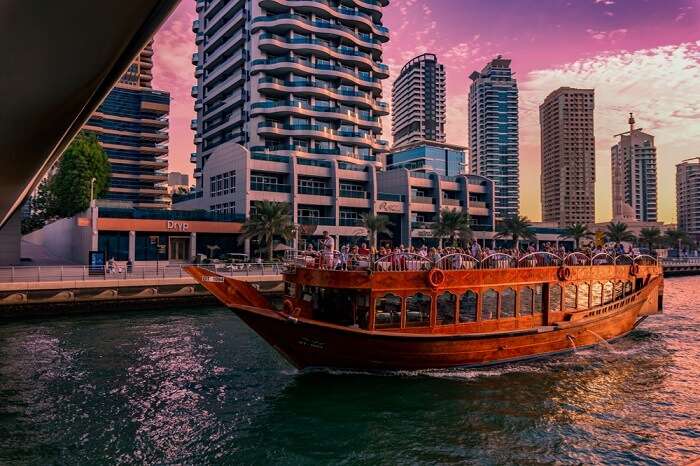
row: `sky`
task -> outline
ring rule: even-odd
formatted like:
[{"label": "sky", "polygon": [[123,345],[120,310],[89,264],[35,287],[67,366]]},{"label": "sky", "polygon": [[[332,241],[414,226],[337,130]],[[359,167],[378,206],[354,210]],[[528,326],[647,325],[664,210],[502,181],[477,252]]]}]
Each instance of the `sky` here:
[{"label": "sky", "polygon": [[[447,69],[447,142],[467,146],[467,99],[470,74],[499,54],[511,59],[519,87],[521,213],[536,221],[541,219],[540,190],[540,144],[538,108],[546,95],[560,86],[595,88],[596,188],[596,220],[605,221],[612,217],[610,162],[610,148],[615,142],[614,135],[627,130],[628,112],[634,112],[638,126],[656,137],[658,174],[659,220],[675,224],[675,165],[684,159],[700,156],[700,0],[392,0],[385,10],[383,22],[390,30],[390,40],[384,47],[383,61],[390,67],[391,77],[384,81],[384,100],[390,103],[391,84],[405,62],[422,53],[435,53]],[[182,0],[177,9],[155,36],[154,87],[171,93],[170,138],[170,170],[192,174],[189,157],[194,148],[190,122],[195,116],[190,88],[196,84],[191,57],[196,50],[191,25],[196,16],[194,0]],[[390,140],[390,117],[383,117],[384,139]]]}]

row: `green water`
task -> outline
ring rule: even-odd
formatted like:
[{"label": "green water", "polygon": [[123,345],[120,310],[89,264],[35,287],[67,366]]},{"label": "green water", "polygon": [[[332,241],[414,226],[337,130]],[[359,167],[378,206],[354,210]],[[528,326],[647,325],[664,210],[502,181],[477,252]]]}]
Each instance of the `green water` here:
[{"label": "green water", "polygon": [[222,308],[127,313],[0,324],[0,464],[336,464],[405,464],[430,463],[513,464],[682,464],[700,455],[700,310],[692,293],[700,284],[699,277],[666,280],[666,314],[651,318],[630,336],[613,344],[558,358],[479,370],[424,371],[382,374],[320,372],[298,373],[232,314]]}]

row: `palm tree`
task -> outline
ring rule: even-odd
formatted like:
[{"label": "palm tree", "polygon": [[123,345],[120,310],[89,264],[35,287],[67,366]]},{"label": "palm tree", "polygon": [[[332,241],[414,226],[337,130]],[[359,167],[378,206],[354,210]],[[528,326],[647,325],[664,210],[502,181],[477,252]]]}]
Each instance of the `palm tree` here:
[{"label": "palm tree", "polygon": [[294,239],[294,230],[289,211],[289,205],[285,203],[269,201],[261,201],[256,204],[256,211],[243,225],[239,242],[249,239],[256,238],[267,245],[268,253],[268,260],[272,261],[273,255],[273,244],[275,236],[280,236],[286,240]]},{"label": "palm tree", "polygon": [[679,253],[683,244],[690,246],[692,246],[693,242],[691,238],[687,235],[687,233],[681,230],[667,230],[664,239],[667,244],[671,247],[676,247]]},{"label": "palm tree", "polygon": [[642,228],[640,231],[639,241],[647,244],[650,252],[655,248],[653,247],[660,242],[662,238],[662,233],[660,229],[655,227],[651,228]]},{"label": "palm tree", "polygon": [[516,249],[519,249],[519,239],[532,240],[536,238],[535,234],[531,230],[531,223],[528,218],[524,216],[515,215],[510,217],[503,219],[497,228],[498,232],[495,237],[498,238],[511,238]]},{"label": "palm tree", "polygon": [[591,238],[593,234],[584,224],[580,223],[575,223],[565,228],[560,236],[562,238],[572,238],[575,242],[575,247],[577,251],[579,248],[580,240],[584,238]]},{"label": "palm tree", "polygon": [[463,240],[471,237],[469,214],[455,210],[445,208],[440,211],[438,220],[432,226],[433,237],[440,238],[441,243],[443,238],[448,237],[452,246],[455,246],[455,239],[458,234]]},{"label": "palm tree", "polygon": [[389,227],[393,226],[388,217],[384,215],[376,215],[368,214],[361,216],[361,224],[368,232],[370,247],[372,249],[376,248],[377,234],[383,234],[392,237],[392,233]]},{"label": "palm tree", "polygon": [[612,222],[607,225],[605,235],[610,242],[618,243],[625,242],[631,242],[636,240],[635,236],[628,230],[628,226],[622,222]]}]

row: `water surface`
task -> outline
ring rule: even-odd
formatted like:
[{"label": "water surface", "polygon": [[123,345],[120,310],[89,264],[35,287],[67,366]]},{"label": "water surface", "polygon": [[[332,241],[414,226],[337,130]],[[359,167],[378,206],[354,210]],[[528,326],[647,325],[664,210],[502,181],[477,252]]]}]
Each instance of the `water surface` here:
[{"label": "water surface", "polygon": [[298,373],[227,310],[201,309],[113,314],[0,324],[0,464],[190,463],[203,464],[391,464],[440,463],[509,464],[682,464],[700,455],[700,310],[697,300],[700,276],[666,280],[665,314],[651,318],[629,336],[612,344],[557,358],[485,369],[403,372],[387,375],[333,372]]}]

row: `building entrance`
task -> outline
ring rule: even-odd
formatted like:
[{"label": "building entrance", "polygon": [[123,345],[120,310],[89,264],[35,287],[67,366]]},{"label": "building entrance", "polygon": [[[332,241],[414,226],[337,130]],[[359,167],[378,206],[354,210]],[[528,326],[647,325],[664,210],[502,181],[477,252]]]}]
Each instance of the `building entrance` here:
[{"label": "building entrance", "polygon": [[190,237],[172,237],[172,235],[169,239],[169,261],[189,261]]}]

